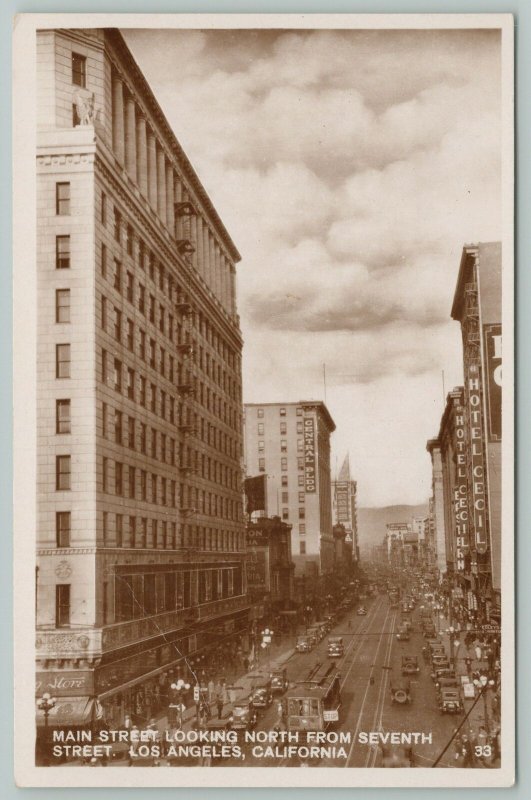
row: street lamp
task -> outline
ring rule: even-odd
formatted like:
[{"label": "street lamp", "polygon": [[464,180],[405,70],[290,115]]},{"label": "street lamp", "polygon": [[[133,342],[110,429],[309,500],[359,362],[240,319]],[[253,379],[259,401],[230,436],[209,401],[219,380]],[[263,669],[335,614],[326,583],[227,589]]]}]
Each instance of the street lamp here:
[{"label": "street lamp", "polygon": [[274,632],[268,628],[265,628],[262,632],[262,639],[261,646],[264,651],[267,651],[268,657],[268,670],[270,667],[270,649]]},{"label": "street lamp", "polygon": [[44,716],[44,755],[45,765],[49,766],[48,753],[48,720],[49,714],[56,704],[56,699],[52,697],[46,691],[37,702],[38,709],[43,712]]},{"label": "street lamp", "polygon": [[182,717],[184,706],[182,701],[184,693],[190,689],[190,684],[179,678],[177,681],[171,684],[171,689],[173,694],[172,699],[173,703],[170,703],[170,708],[177,708],[179,727],[182,727],[183,718]]},{"label": "street lamp", "polygon": [[485,728],[488,735],[490,732],[490,725],[488,711],[487,695],[488,689],[494,688],[495,682],[493,679],[489,679],[487,675],[482,675],[478,678],[474,679],[473,683],[483,696]]},{"label": "street lamp", "polygon": [[450,656],[453,668],[455,668],[457,656],[457,652],[460,645],[460,641],[458,633],[452,625],[445,631],[449,635],[450,648]]}]

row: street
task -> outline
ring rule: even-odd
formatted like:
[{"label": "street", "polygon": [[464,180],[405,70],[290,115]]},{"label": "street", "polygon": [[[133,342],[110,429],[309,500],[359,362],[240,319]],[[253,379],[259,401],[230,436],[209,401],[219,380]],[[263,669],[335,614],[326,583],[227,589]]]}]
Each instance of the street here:
[{"label": "street", "polygon": [[[334,730],[351,734],[345,758],[321,759],[308,766],[355,768],[370,768],[382,766],[382,752],[378,744],[360,743],[360,734],[396,733],[417,734],[413,741],[413,766],[430,767],[448,744],[464,715],[443,715],[438,710],[434,684],[430,676],[431,668],[422,660],[422,648],[425,642],[416,616],[417,612],[413,613],[413,628],[409,641],[398,641],[396,637],[400,613],[398,609],[391,609],[387,595],[380,595],[367,603],[367,616],[358,616],[354,608],[330,633],[342,636],[345,643],[345,656],[337,660],[340,673],[341,693],[340,720]],[[285,663],[290,684],[303,679],[317,663],[327,661],[327,636],[310,653],[293,653]],[[413,655],[418,657],[420,672],[411,678],[411,704],[391,703],[390,686],[394,680],[401,680],[401,664],[403,655]],[[218,759],[214,766],[268,767],[300,766],[299,758],[253,757],[250,745],[243,745],[246,759]],[[273,731],[278,722],[277,699],[269,708],[260,713],[256,731]],[[437,766],[455,767],[454,749],[451,745]],[[253,672],[247,677],[253,680]]]}]

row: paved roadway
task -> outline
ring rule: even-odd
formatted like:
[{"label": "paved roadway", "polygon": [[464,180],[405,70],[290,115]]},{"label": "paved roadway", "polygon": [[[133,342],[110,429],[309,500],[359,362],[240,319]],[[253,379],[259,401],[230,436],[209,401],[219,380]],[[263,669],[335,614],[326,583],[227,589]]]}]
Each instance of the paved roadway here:
[{"label": "paved roadway", "polygon": [[[430,667],[424,663],[421,653],[424,643],[416,613],[413,614],[414,629],[408,642],[397,642],[396,635],[400,619],[400,610],[391,608],[387,596],[381,595],[367,602],[368,616],[358,616],[354,609],[331,631],[331,635],[342,635],[345,643],[345,655],[336,661],[341,675],[341,698],[340,721],[335,730],[351,732],[352,744],[346,746],[347,758],[314,761],[311,766],[359,768],[381,767],[381,751],[379,747],[358,743],[359,732],[398,731],[431,734],[431,743],[413,745],[416,767],[429,767],[447,744],[462,716],[441,715],[437,708],[434,686],[430,676]],[[404,654],[418,655],[421,670],[418,676],[410,676],[412,703],[408,705],[392,704],[390,686],[393,676],[401,678],[401,659]],[[290,683],[305,676],[316,663],[327,661],[327,636],[311,653],[295,654],[285,663]],[[298,759],[253,758],[249,747],[245,747],[246,759],[217,761],[215,766],[299,766]],[[257,730],[273,730],[277,720],[277,700],[260,715]],[[451,745],[439,766],[453,766],[454,749]]]}]

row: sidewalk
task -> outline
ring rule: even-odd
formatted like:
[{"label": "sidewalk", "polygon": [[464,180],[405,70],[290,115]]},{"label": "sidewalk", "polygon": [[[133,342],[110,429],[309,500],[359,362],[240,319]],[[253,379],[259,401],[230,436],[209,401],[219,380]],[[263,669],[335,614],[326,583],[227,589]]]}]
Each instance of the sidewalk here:
[{"label": "sidewalk", "polygon": [[[450,661],[454,665],[456,673],[460,678],[468,674],[470,678],[473,673],[488,674],[488,662],[484,659],[477,659],[474,647],[467,647],[464,642],[466,629],[453,634],[454,645],[451,642],[451,636],[447,631],[449,627],[448,621],[445,617],[439,620],[440,637],[443,642]],[[472,742],[476,744],[478,731],[483,727],[491,734],[498,725],[495,716],[492,702],[493,692],[488,689],[483,697],[478,699],[478,691],[476,687],[474,697],[463,697],[465,715],[474,707],[460,731],[461,735],[466,734]],[[488,758],[478,766],[494,766]],[[467,667],[466,659],[470,659],[470,668]],[[459,638],[459,647],[454,646]]]},{"label": "sidewalk", "polygon": [[[269,655],[256,662],[248,672],[238,675],[231,675],[232,679],[227,681],[227,688],[234,692],[234,700],[236,701],[249,695],[258,678],[267,674],[272,666],[284,664],[295,652],[294,645],[287,647],[282,642],[277,645],[273,646]],[[182,729],[190,729],[196,720],[196,707],[194,703],[182,713]],[[159,732],[169,728],[169,721],[166,711],[154,719]],[[228,715],[227,709],[233,707],[231,702],[225,704],[222,719]],[[214,699],[209,705],[212,712],[217,707]],[[228,678],[230,674],[227,670],[225,673]],[[218,715],[212,713],[213,719]]]}]

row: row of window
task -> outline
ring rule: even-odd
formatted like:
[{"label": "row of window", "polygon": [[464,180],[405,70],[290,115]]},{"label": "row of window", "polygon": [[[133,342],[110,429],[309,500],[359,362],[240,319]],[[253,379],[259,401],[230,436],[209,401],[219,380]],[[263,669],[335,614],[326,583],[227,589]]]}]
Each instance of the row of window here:
[{"label": "row of window", "polygon": [[[239,369],[239,360],[234,351],[215,330],[205,315],[199,312],[195,314],[198,331],[217,353],[223,363],[218,365],[204,350],[200,355],[200,367],[213,379],[236,401],[240,399],[241,392],[238,381],[227,374],[224,368],[227,364],[233,371]],[[154,255],[146,247],[141,239],[135,235],[131,225],[127,224],[124,228],[126,232],[126,253],[134,258],[133,237],[138,241],[137,256],[138,264],[152,281],[154,286],[164,293],[164,300],[169,299],[172,304],[182,303],[183,295],[182,289],[166,271],[162,264],[156,264]],[[179,333],[174,324],[175,319],[162,302],[156,303],[155,295],[149,294],[149,306],[146,300],[146,287],[139,282],[138,289],[138,308],[163,334],[167,334],[171,341],[175,341]],[[71,182],[57,182],[56,187],[56,214],[60,216],[71,215]],[[71,264],[70,236],[62,234],[56,237],[56,269],[68,269]],[[130,303],[135,305],[134,274],[127,270],[125,282],[125,296]],[[122,265],[119,259],[114,259],[114,271],[112,285],[122,295]],[[114,238],[118,243],[122,244],[122,235],[123,221],[120,212],[114,208]],[[101,253],[101,268],[103,276],[107,277],[107,248],[103,243]],[[106,196],[102,192],[102,223],[106,223]]]},{"label": "row of window", "polygon": [[[266,460],[263,456],[258,459],[258,468],[260,472],[266,472]],[[297,457],[297,467],[299,471],[304,471],[305,468],[304,457]],[[288,457],[281,457],[281,471],[288,471]],[[300,480],[304,476],[299,476],[299,481],[299,485],[303,485],[303,480]]]},{"label": "row of window", "polygon": [[126,574],[116,574],[114,580],[114,608],[116,621],[127,621],[165,612],[180,610],[199,604],[241,595],[243,591],[242,567],[227,567],[225,568],[205,568],[198,571],[197,575],[193,575],[191,570],[177,569],[158,572],[150,572]]},{"label": "row of window", "polygon": [[[303,507],[299,507],[298,510],[298,516],[299,520],[301,520],[305,519],[305,508]],[[282,519],[285,520],[289,520],[289,508],[284,507],[282,510]]]},{"label": "row of window", "polygon": [[[245,536],[244,532],[223,531],[201,526],[193,531],[186,531],[185,526],[163,520],[151,518],[103,512],[102,530],[104,547],[110,546],[146,549],[180,549],[185,546],[193,544],[206,551],[221,551],[232,552],[243,549],[245,544]],[[70,511],[58,511],[56,515],[56,547],[67,548],[71,546],[72,532],[72,516]],[[114,517],[114,528],[111,532],[111,517]]]},{"label": "row of window", "polygon": [[[279,416],[284,417],[287,415],[287,409],[284,407],[279,407]],[[264,418],[264,408],[257,408],[257,418]],[[301,407],[297,407],[296,412],[296,416],[303,416],[303,410]]]},{"label": "row of window", "polygon": [[[140,281],[135,291],[135,279],[132,272],[125,271],[125,298],[136,309],[157,329],[157,338],[162,334],[167,337],[170,343],[175,343],[181,346],[190,344],[190,350],[187,354],[189,363],[196,363],[208,378],[216,382],[217,386],[236,403],[240,398],[240,389],[238,381],[226,372],[225,366],[218,362],[203,346],[195,347],[195,342],[189,333],[183,334],[183,327],[161,301],[159,303],[153,293],[146,294],[146,288]],[[122,297],[122,263],[115,258],[112,286]],[[102,244],[102,274],[107,276],[107,247]],[[121,324],[119,318],[115,323],[116,338],[121,342]],[[106,328],[106,299],[102,303],[102,326]],[[131,342],[130,350],[134,352],[134,337],[131,329],[129,341]],[[128,327],[132,329],[133,320],[128,319]],[[115,306],[115,315],[123,313]],[[146,338],[146,332],[142,331],[141,340]]]},{"label": "row of window", "polygon": [[[217,485],[238,491],[239,485],[239,471],[182,442],[176,443],[175,439],[141,421],[103,403],[102,408],[102,434],[104,438],[112,439],[118,445],[125,446],[134,451],[138,449],[140,453],[164,464],[185,467],[205,480],[214,481]],[[65,430],[56,432],[71,432]]]},{"label": "row of window", "polygon": [[[171,274],[149,249],[130,223],[126,222],[118,208],[114,205],[113,212],[113,236],[116,243],[123,249],[125,242],[125,253],[135,262],[150,281],[155,289],[163,294],[163,300],[169,300],[172,305],[180,305],[183,300],[183,288],[175,280]],[[228,364],[231,369],[236,371],[239,367],[239,360],[233,348],[224,341],[206,315],[196,311],[193,315],[195,324],[199,333],[216,352],[224,364]],[[101,200],[101,224],[107,226],[107,197],[102,191]],[[104,271],[103,260],[102,261],[102,271]]]},{"label": "row of window", "polygon": [[[137,354],[148,365],[184,393],[192,389],[196,392],[199,404],[203,406],[229,427],[237,430],[238,420],[237,411],[225,400],[201,381],[196,381],[189,368],[179,362],[151,337],[148,339],[144,330],[140,328],[136,332],[136,326],[130,318],[126,318],[125,335],[121,310],[114,306],[112,308],[112,327],[109,326],[109,301],[102,295],[101,302],[101,319],[102,329],[106,331],[110,330],[118,343],[125,344],[129,351]],[[70,321],[69,301],[70,302],[69,290],[56,290],[56,321]],[[135,399],[134,384],[132,382],[130,399]],[[145,389],[146,379],[142,377],[140,389],[142,398],[142,383]],[[134,369],[128,368],[129,374],[134,375]]]},{"label": "row of window", "polygon": [[[102,487],[104,492],[120,497],[125,497],[165,507],[177,508],[186,513],[196,513],[234,521],[241,519],[241,503],[234,499],[191,485],[179,484],[179,495],[177,499],[177,485],[176,481],[146,470],[114,460],[114,477],[111,482],[111,459],[103,456]],[[57,488],[62,490],[70,488],[70,471],[66,477],[60,478],[70,467],[70,462],[61,470],[59,463],[57,469]],[[58,461],[70,457],[68,456],[57,456]]]},{"label": "row of window", "polygon": [[[280,424],[280,435],[287,435],[287,422],[283,421]],[[264,435],[265,431],[265,423],[258,423],[257,428],[258,435]],[[297,434],[303,434],[303,421],[297,421],[296,428]],[[260,447],[260,441],[259,444]]]},{"label": "row of window", "polygon": [[[288,452],[288,441],[285,439],[280,439],[280,451],[284,453]],[[258,455],[265,453],[265,440],[258,440]],[[297,452],[304,452],[304,439],[298,439],[296,444],[297,448]]]},{"label": "row of window", "polygon": [[[195,383],[190,373],[183,371],[178,371],[176,389],[181,392],[181,396],[191,393],[196,394],[199,404],[220,421],[233,430],[239,432],[239,415],[218,395],[200,382]],[[102,348],[102,382],[106,385],[111,385],[117,392],[122,393],[123,387],[124,366],[121,360],[115,357],[112,360],[113,372],[111,377],[109,355],[106,350]],[[129,399],[140,402],[143,407],[147,408],[146,394],[147,386],[147,378],[141,374],[137,383],[136,378],[136,371],[131,367],[125,367],[125,375],[127,380],[126,387],[126,394]],[[161,402],[159,415],[166,420],[166,397],[168,397],[169,421],[174,424],[172,419],[174,415],[172,410],[175,406],[176,398],[161,389],[160,394]],[[159,372],[166,373],[165,367],[166,353],[161,347],[159,362]],[[228,437],[233,443],[233,449],[237,450],[237,439]],[[170,373],[174,369],[173,360],[170,356]],[[151,404],[153,413],[157,413],[152,399]],[[153,353],[156,348],[153,341]],[[152,391],[152,398],[156,395]],[[151,383],[151,387],[156,385]],[[149,358],[152,358],[151,352]]]},{"label": "row of window", "polygon": [[[161,613],[189,608],[194,605],[241,595],[243,591],[243,585],[241,568],[202,569],[197,576],[197,583],[193,581],[189,570],[145,573],[136,573],[129,575],[115,574],[114,579],[114,621],[121,622],[138,619]],[[60,628],[69,627],[71,623],[71,584],[62,583],[55,586],[55,627]],[[104,601],[104,622],[108,622],[107,596],[105,592]]]},{"label": "row of window", "polygon": [[[288,504],[289,502],[289,493],[283,491],[281,494],[281,500],[283,504]],[[305,492],[298,492],[298,502],[301,503],[305,503],[306,497],[306,496]]]},{"label": "row of window", "polygon": [[[187,409],[171,395],[160,389],[153,383],[148,384],[145,376],[136,374],[135,370],[130,367],[125,368],[125,388],[124,384],[124,366],[120,360],[112,357],[112,375],[111,371],[111,359],[107,351],[102,350],[102,383],[109,385],[118,393],[125,393],[128,398],[173,425],[191,430],[201,441],[234,460],[239,457],[237,438],[231,436],[198,414]],[[56,366],[56,377],[70,377],[70,350],[63,352],[64,345],[57,345]]]}]

